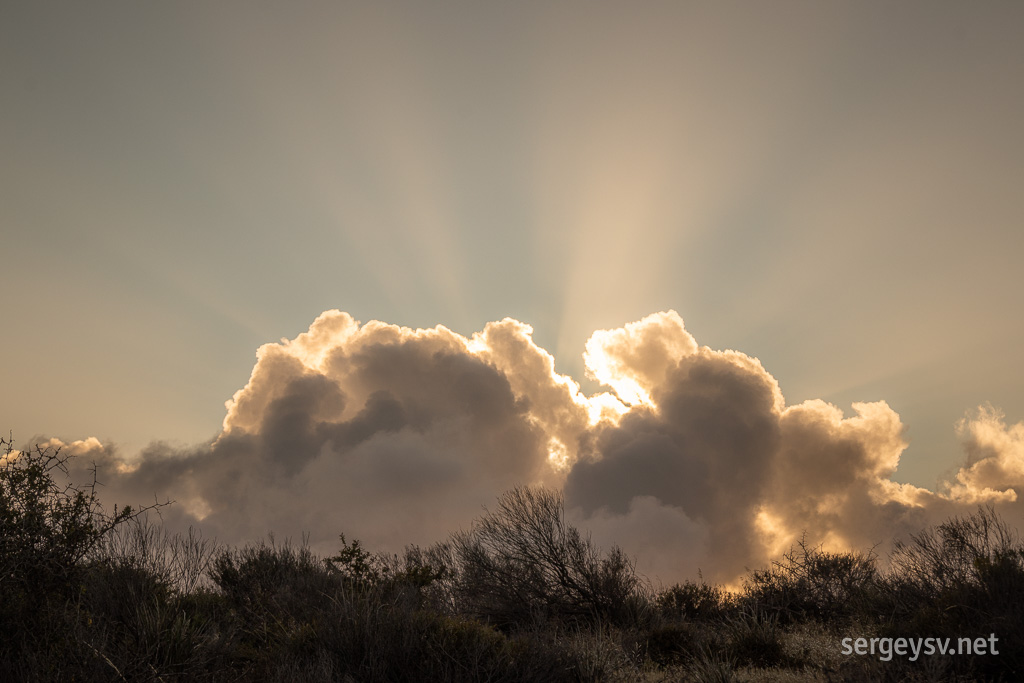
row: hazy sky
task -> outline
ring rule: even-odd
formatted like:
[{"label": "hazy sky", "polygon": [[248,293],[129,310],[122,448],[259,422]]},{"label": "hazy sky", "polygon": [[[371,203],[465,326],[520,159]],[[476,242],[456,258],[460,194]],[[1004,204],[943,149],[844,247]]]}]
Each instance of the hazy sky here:
[{"label": "hazy sky", "polygon": [[326,309],[415,328],[442,324],[465,338],[508,316],[533,326],[533,341],[589,394],[606,389],[584,377],[583,346],[595,330],[617,328],[657,311],[676,310],[699,344],[755,356],[778,383],[788,405],[821,398],[853,416],[852,402],[884,400],[900,416],[908,445],[893,479],[932,488],[965,461],[957,422],[988,401],[1012,424],[1024,419],[1024,276],[1018,263],[1024,251],[1024,4],[1017,2],[620,2],[294,2],[49,3],[8,1],[0,5],[0,256],[3,260],[0,425],[22,443],[38,435],[73,440],[94,436],[129,456],[157,439],[188,447],[220,434],[227,400],[248,381],[259,345],[299,335]]}]

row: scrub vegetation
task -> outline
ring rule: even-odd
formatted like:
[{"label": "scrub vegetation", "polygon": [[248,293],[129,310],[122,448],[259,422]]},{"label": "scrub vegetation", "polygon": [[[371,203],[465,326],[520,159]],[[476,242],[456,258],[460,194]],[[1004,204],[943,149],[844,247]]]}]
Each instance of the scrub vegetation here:
[{"label": "scrub vegetation", "polygon": [[[696,580],[657,589],[636,573],[633,562],[618,549],[602,550],[565,520],[561,495],[545,489],[517,488],[508,492],[468,530],[429,548],[409,547],[400,555],[380,555],[340,535],[337,555],[319,558],[304,545],[268,540],[238,548],[221,547],[196,533],[168,534],[158,521],[159,506],[104,512],[95,497],[95,481],[80,486],[66,480],[66,458],[57,450],[14,451],[10,439],[0,439],[0,681],[589,681],[1020,680],[1024,666],[1024,545],[991,508],[953,519],[897,544],[883,571],[874,553],[830,553],[803,541],[769,567],[750,572],[737,592]],[[986,638],[996,634],[998,654],[893,656],[843,654],[844,638]]]}]

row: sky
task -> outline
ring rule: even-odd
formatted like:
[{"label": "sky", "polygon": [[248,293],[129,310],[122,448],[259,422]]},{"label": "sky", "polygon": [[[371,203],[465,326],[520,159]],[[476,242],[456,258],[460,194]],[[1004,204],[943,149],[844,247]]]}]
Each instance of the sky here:
[{"label": "sky", "polygon": [[[1024,204],[1019,197],[1024,175],[1024,6],[1017,2],[473,3],[435,2],[4,3],[0,8],[0,252],[3,260],[0,424],[20,445],[57,439],[74,452],[111,462],[111,494],[140,495],[159,483],[185,522],[203,519],[225,539],[242,539],[278,526],[330,535],[329,525],[349,524],[380,545],[434,540],[518,482],[560,486],[575,515],[609,543],[627,536],[656,549],[671,535],[701,549],[700,562],[726,578],[781,546],[809,518],[837,547],[869,543],[882,529],[902,529],[987,500],[1013,504],[1024,463],[1024,315]],[[338,512],[329,524],[307,517],[296,500],[305,497]],[[267,510],[242,521],[226,512],[251,497]],[[375,502],[395,504],[373,524],[358,516]],[[735,535],[751,542],[717,549],[714,540]],[[835,478],[811,465],[834,459]]]}]

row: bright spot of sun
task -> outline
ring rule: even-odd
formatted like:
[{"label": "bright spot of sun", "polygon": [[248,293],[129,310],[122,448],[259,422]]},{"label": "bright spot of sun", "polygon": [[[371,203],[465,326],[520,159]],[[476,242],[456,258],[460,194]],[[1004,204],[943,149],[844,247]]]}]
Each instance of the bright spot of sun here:
[{"label": "bright spot of sun", "polygon": [[778,516],[770,512],[765,506],[760,506],[755,519],[755,526],[762,536],[762,542],[772,557],[780,556],[789,549],[793,541],[793,535],[787,530]]},{"label": "bright spot of sun", "polygon": [[630,408],[612,394],[607,392],[603,392],[586,398],[586,405],[588,412],[588,417],[590,425],[596,425],[599,421],[606,420],[618,425],[620,419]]},{"label": "bright spot of sun", "polygon": [[652,402],[649,395],[636,379],[622,369],[609,355],[599,352],[591,352],[587,359],[587,369],[589,375],[606,386],[610,386],[624,403],[631,405]]},{"label": "bright spot of sun", "polygon": [[557,471],[567,471],[570,465],[568,449],[562,441],[552,436],[548,443],[548,460]]}]

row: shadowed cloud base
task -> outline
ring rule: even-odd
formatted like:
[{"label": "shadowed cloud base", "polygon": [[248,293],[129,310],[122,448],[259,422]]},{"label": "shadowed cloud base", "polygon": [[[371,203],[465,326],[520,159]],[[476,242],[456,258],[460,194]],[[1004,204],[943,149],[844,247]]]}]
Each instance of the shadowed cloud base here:
[{"label": "shadowed cloud base", "polygon": [[562,489],[570,516],[602,545],[618,544],[637,558],[639,570],[666,583],[702,573],[706,579],[726,582],[782,553],[806,530],[809,540],[832,550],[868,548],[990,502],[1015,523],[1021,511],[1016,491],[1024,484],[1024,424],[1008,426],[999,410],[984,405],[958,426],[967,459],[940,492],[891,481],[906,445],[900,418],[884,401],[853,404],[853,416],[819,399],[788,406],[776,380],[755,357],[699,346],[675,311],[655,313],[619,329],[595,332],[585,347],[587,373],[610,391],[586,397],[574,380],[555,371],[553,357],[533,342],[531,326],[506,317],[468,338],[441,327],[415,330],[373,321],[362,325],[344,311],[324,312],[297,338],[261,346],[249,382],[229,400],[221,433],[209,443],[181,449],[155,443],[133,458],[93,438],[62,444],[83,471],[96,462],[105,500],[124,504],[168,498],[177,502],[162,513],[173,528],[193,524],[228,544],[259,538],[271,530],[280,536],[308,535],[313,546],[331,550],[342,532],[380,550],[398,550],[407,543],[428,544],[468,525],[505,490],[522,483]]}]

